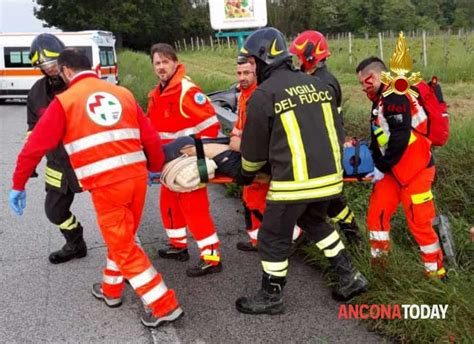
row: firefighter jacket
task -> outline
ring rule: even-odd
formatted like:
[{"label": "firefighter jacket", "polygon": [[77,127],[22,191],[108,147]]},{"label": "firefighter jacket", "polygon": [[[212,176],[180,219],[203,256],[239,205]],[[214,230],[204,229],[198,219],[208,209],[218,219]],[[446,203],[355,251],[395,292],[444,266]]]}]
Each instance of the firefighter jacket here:
[{"label": "firefighter jacket", "polygon": [[280,65],[273,67],[269,72],[268,78],[258,86],[247,104],[247,120],[243,130],[241,146],[243,175],[253,175],[268,162],[271,166],[271,180],[267,200],[271,202],[311,202],[339,197],[343,184],[342,178],[341,151],[343,139],[342,127],[333,91],[326,83],[319,79],[295,70],[284,60]]},{"label": "firefighter jacket", "polygon": [[[77,193],[82,191],[70,163],[69,158],[62,144],[46,154],[47,161],[46,166],[45,177],[46,189],[58,190],[63,193],[66,193],[68,189]],[[46,76],[36,82],[32,87],[28,95],[27,106],[27,114],[28,136],[34,128],[37,123],[56,94],[58,94],[66,89],[66,85],[62,84],[54,85],[49,78]]]},{"label": "firefighter jacket", "polygon": [[393,93],[386,96],[380,95],[379,99],[373,103],[371,119],[371,136],[372,140],[371,145],[375,166],[384,173],[391,172],[402,185],[406,185],[415,176],[421,171],[432,164],[431,155],[431,143],[422,133],[426,133],[427,123],[427,115],[416,99],[409,94],[405,95],[398,95]]},{"label": "firefighter jacket", "polygon": [[251,85],[246,89],[241,89],[238,101],[238,106],[237,111],[238,109],[237,119],[235,123],[234,127],[231,133],[231,136],[241,137],[243,128],[246,121],[247,102],[255,90],[257,86],[256,82]]},{"label": "firefighter jacket", "polygon": [[26,182],[44,154],[62,142],[69,156],[73,167],[85,190],[107,185],[137,176],[146,176],[147,171],[145,166],[146,162],[149,171],[156,172],[160,171],[164,161],[164,155],[158,135],[128,90],[100,80],[94,72],[86,71],[76,75],[70,83],[68,90],[55,97],[39,121],[19,155],[13,177],[13,190],[24,191]]},{"label": "firefighter jacket", "polygon": [[198,137],[217,137],[220,126],[215,110],[207,96],[185,74],[185,65],[179,64],[175,73],[163,89],[160,84],[148,94],[148,109],[147,114],[156,130],[158,131],[163,142],[168,142],[182,136],[195,135]]},{"label": "firefighter jacket", "polygon": [[312,75],[321,79],[329,85],[333,90],[335,95],[338,112],[341,113],[342,109],[342,92],[341,87],[337,79],[328,69],[326,65],[323,65],[315,70]]}]

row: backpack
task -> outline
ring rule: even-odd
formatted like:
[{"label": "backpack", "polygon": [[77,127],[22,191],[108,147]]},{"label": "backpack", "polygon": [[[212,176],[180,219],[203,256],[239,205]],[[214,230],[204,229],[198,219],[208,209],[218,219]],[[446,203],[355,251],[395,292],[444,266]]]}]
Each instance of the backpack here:
[{"label": "backpack", "polygon": [[449,137],[449,116],[447,112],[447,104],[444,102],[441,87],[438,83],[437,77],[433,76],[430,82],[421,81],[415,87],[419,94],[418,100],[426,112],[428,119],[428,128],[427,133],[422,133],[431,141],[433,146],[441,146],[445,145]]},{"label": "backpack", "polygon": [[363,177],[374,170],[374,164],[370,150],[366,141],[357,139],[358,138],[352,138],[350,146],[345,146],[343,152],[343,162],[344,176],[351,177]]}]

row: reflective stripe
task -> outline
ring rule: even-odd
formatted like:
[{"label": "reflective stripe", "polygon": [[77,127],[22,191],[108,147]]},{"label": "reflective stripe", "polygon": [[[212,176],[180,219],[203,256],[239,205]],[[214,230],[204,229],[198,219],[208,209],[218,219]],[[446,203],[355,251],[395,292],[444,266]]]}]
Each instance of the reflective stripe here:
[{"label": "reflective stripe", "polygon": [[371,256],[375,258],[378,258],[384,256],[388,254],[388,251],[382,249],[376,248],[371,248]]},{"label": "reflective stripe", "polygon": [[293,174],[295,181],[304,181],[308,180],[308,175],[307,166],[306,155],[301,135],[301,132],[293,109],[284,113],[280,116],[287,138],[291,154],[292,162]]},{"label": "reflective stripe", "polygon": [[303,231],[302,230],[299,226],[295,225],[294,228],[292,238],[293,241],[297,240],[302,234]]},{"label": "reflective stripe", "polygon": [[144,161],[146,161],[146,158],[142,150],[136,152],[128,153],[101,160],[81,167],[74,170],[78,179],[83,179],[90,176],[124,166]]},{"label": "reflective stripe", "polygon": [[434,253],[440,250],[440,246],[438,241],[435,242],[435,243],[428,245],[420,246],[420,250],[424,253],[427,254]]},{"label": "reflective stripe", "polygon": [[171,229],[165,228],[166,233],[169,238],[182,238],[187,236],[186,227],[182,227],[182,228]]},{"label": "reflective stripe", "polygon": [[187,244],[187,238],[182,239],[178,240],[174,239],[173,242],[183,244]]},{"label": "reflective stripe", "polygon": [[114,261],[108,258],[107,259],[106,269],[113,271],[120,271],[118,267]]},{"label": "reflective stripe", "polygon": [[201,249],[205,247],[206,246],[217,244],[220,242],[216,233],[215,233],[206,238],[197,241],[198,247]]},{"label": "reflective stripe", "polygon": [[339,114],[342,112],[342,107],[338,107],[337,110]]},{"label": "reflective stripe", "polygon": [[437,272],[437,264],[436,262],[432,263],[425,262],[424,265],[426,270],[432,272]]},{"label": "reflective stripe", "polygon": [[339,252],[345,248],[343,243],[341,242],[343,241],[339,241],[339,242],[334,248],[330,249],[326,249],[323,251],[325,256],[329,258],[335,257]]},{"label": "reflective stripe", "polygon": [[168,289],[164,282],[163,281],[142,296],[142,300],[146,305],[150,305],[151,304],[162,297],[168,290]]},{"label": "reflective stripe", "polygon": [[104,275],[103,278],[103,282],[110,285],[115,285],[123,283],[123,277],[121,276],[112,276]]},{"label": "reflective stripe", "polygon": [[105,131],[84,137],[64,145],[66,152],[70,155],[81,151],[104,143],[124,140],[131,139],[140,139],[140,133],[139,129],[125,128],[127,129],[118,129]]},{"label": "reflective stripe", "polygon": [[332,230],[334,231],[325,238],[316,243],[316,246],[321,250],[331,245],[341,238],[336,230]]},{"label": "reflective stripe", "polygon": [[388,241],[390,240],[388,231],[369,231],[369,240],[380,241]]},{"label": "reflective stripe", "polygon": [[424,110],[421,106],[417,106],[417,114],[412,116],[411,119],[411,126],[416,129],[418,126],[426,120],[427,120],[427,116]]},{"label": "reflective stripe", "polygon": [[197,87],[188,77],[184,77],[181,82],[181,87],[182,85],[179,103],[180,111],[183,117],[188,118],[192,117],[188,115],[184,112],[183,105],[183,101],[186,94],[192,87]]},{"label": "reflective stripe", "polygon": [[312,199],[321,198],[329,196],[336,195],[341,193],[343,188],[343,183],[341,182],[335,185],[317,189],[301,191],[294,192],[290,192],[276,191],[278,192],[270,191],[267,194],[267,200],[276,201],[286,201],[295,200]]},{"label": "reflective stripe", "polygon": [[61,180],[62,178],[62,172],[55,170],[47,166],[45,170],[45,174],[50,176],[51,177]]},{"label": "reflective stripe", "polygon": [[78,224],[78,222],[75,216],[72,214],[68,219],[63,222],[64,223],[59,224],[59,228],[65,230],[69,230],[77,228]]},{"label": "reflective stripe", "polygon": [[334,122],[334,115],[331,106],[330,102],[323,102],[322,106],[325,122],[326,127],[331,145],[337,172],[342,172],[341,155],[341,148],[339,143],[339,139],[337,134]]},{"label": "reflective stripe", "polygon": [[271,275],[280,277],[284,277],[287,275],[288,267],[288,258],[287,260],[280,262],[274,262],[262,261],[263,270],[267,273]]},{"label": "reflective stripe", "polygon": [[157,273],[153,266],[150,266],[148,269],[128,280],[134,289],[136,289],[145,285],[151,281],[151,280],[157,276]]},{"label": "reflective stripe", "polygon": [[202,255],[202,259],[206,261],[214,261],[219,262],[220,260],[220,256],[214,255]]},{"label": "reflective stripe", "polygon": [[162,139],[175,139],[179,137],[193,135],[205,130],[206,129],[219,122],[216,115],[213,116],[201,122],[195,126],[194,127],[190,127],[174,132],[160,132],[159,134]]},{"label": "reflective stripe", "polygon": [[355,215],[354,214],[349,208],[347,205],[342,211],[335,216],[331,218],[332,223],[333,222],[337,222],[342,221],[345,223],[351,223]]},{"label": "reflective stripe", "polygon": [[242,166],[243,170],[250,172],[254,172],[260,170],[266,163],[266,161],[256,162],[251,162],[242,157]]},{"label": "reflective stripe", "polygon": [[423,193],[411,195],[411,199],[413,204],[421,204],[429,201],[433,199],[433,195],[431,190],[428,191]]},{"label": "reflective stripe", "polygon": [[388,134],[387,136],[381,127],[377,127],[374,131],[374,136],[375,134],[378,143],[380,147],[383,147],[388,143],[389,139]]},{"label": "reflective stripe", "polygon": [[271,181],[270,190],[271,191],[303,189],[310,189],[317,188],[337,183],[342,181],[343,176],[342,171],[341,173],[337,173],[330,175],[309,179],[305,181]]},{"label": "reflective stripe", "polygon": [[61,180],[58,180],[49,176],[46,173],[45,177],[45,181],[46,183],[58,188],[62,187],[61,186]]},{"label": "reflective stripe", "polygon": [[257,239],[259,228],[256,229],[247,231],[248,234],[251,239],[257,240]]}]

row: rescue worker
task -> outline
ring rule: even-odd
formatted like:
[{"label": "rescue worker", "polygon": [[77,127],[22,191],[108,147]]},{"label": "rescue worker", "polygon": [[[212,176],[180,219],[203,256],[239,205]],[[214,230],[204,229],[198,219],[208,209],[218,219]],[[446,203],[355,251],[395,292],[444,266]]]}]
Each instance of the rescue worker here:
[{"label": "rescue worker", "polygon": [[356,69],[357,76],[363,90],[372,102],[371,122],[371,146],[375,167],[373,175],[374,187],[370,198],[367,219],[371,249],[371,261],[373,265],[387,266],[386,258],[390,247],[390,221],[400,202],[402,203],[409,229],[420,248],[426,274],[430,276],[444,277],[443,256],[437,235],[432,226],[435,211],[431,187],[436,173],[431,153],[431,142],[421,132],[426,132],[427,118],[423,109],[410,93],[394,92],[387,92],[391,86],[384,85],[381,80],[382,73],[387,71],[385,64],[378,57],[370,57],[360,62]]},{"label": "rescue worker", "polygon": [[[220,127],[214,108],[207,97],[201,90],[185,73],[185,66],[179,63],[175,50],[168,44],[159,43],[151,46],[151,58],[154,70],[159,79],[159,85],[148,94],[148,109],[147,114],[157,132],[165,143],[182,136],[193,135],[198,138],[205,137],[217,137]],[[165,186],[161,184],[160,199],[160,206],[161,216],[166,233],[169,239],[169,247],[158,251],[160,257],[182,261],[189,260],[187,236],[186,228],[191,232],[200,250],[200,261],[197,266],[188,268],[186,272],[189,277],[196,277],[222,271],[221,255],[219,247],[220,243],[210,213],[207,189],[204,184],[196,191],[179,193],[172,191]]]},{"label": "rescue worker", "polygon": [[[59,145],[46,154],[47,159],[45,177],[45,183],[46,195],[44,205],[46,215],[50,222],[58,226],[67,243],[60,250],[53,252],[49,255],[49,261],[54,264],[60,264],[75,258],[81,258],[87,256],[87,248],[83,236],[83,229],[79,221],[70,209],[74,199],[74,194],[82,191],[75,175],[63,146]],[[33,41],[30,50],[30,58],[33,66],[41,70],[44,76],[33,85],[28,95],[27,102],[27,119],[28,129],[27,136],[29,136],[46,109],[55,96],[67,89],[64,81],[60,78],[56,59],[66,46],[54,35],[47,33],[39,34]]]},{"label": "rescue worker", "polygon": [[[342,121],[342,92],[341,87],[337,79],[328,69],[326,63],[327,58],[331,55],[328,43],[325,37],[318,31],[309,30],[303,32],[297,36],[291,45],[289,51],[298,58],[300,70],[323,80],[332,88],[336,98],[337,107],[337,111],[340,115]],[[347,204],[343,196],[331,200],[328,210],[328,215],[333,223],[337,223],[341,231],[345,236],[349,243],[358,244],[361,242],[362,238],[357,225],[354,214]]]},{"label": "rescue worker", "polygon": [[242,185],[251,183],[256,173],[269,162],[271,169],[271,179],[266,208],[259,234],[259,252],[263,267],[262,286],[256,295],[249,297],[241,297],[236,302],[236,309],[242,313],[257,314],[277,314],[284,312],[283,295],[288,267],[288,257],[294,225],[298,224],[326,255],[340,280],[332,294],[337,299],[346,300],[366,290],[369,282],[353,267],[337,231],[325,222],[330,199],[340,197],[343,186],[343,173],[341,161],[342,125],[332,90],[325,82],[293,69],[290,55],[283,36],[278,30],[270,27],[256,30],[245,42],[240,54],[254,57],[256,62],[257,88],[247,104],[247,118],[241,140],[242,168],[235,180]]},{"label": "rescue worker", "polygon": [[[265,208],[265,200],[269,187],[269,183],[259,181],[255,181],[250,185],[244,186],[242,196],[244,207],[246,227],[247,232],[251,241],[241,241],[236,244],[238,250],[245,251],[257,251],[257,241],[258,231],[262,221]],[[240,152],[240,144],[242,132],[246,119],[246,105],[248,100],[257,86],[255,70],[255,61],[253,57],[247,57],[239,55],[237,59],[237,68],[236,73],[239,84],[240,94],[238,99],[237,116],[237,120],[230,135],[230,142],[229,146],[232,151]],[[302,230],[296,225],[293,234],[293,241],[299,239],[302,234]]]},{"label": "rescue worker", "polygon": [[145,326],[152,327],[178,319],[183,314],[173,290],[167,288],[160,275],[154,268],[147,256],[134,239],[141,219],[147,187],[147,168],[155,173],[160,170],[164,160],[160,139],[145,116],[129,90],[99,79],[91,69],[91,62],[80,50],[70,48],[63,51],[57,60],[61,76],[68,85],[68,89],[55,97],[41,118],[19,155],[13,178],[13,189],[10,193],[10,206],[20,216],[26,204],[25,186],[29,177],[45,153],[62,142],[74,170],[84,190],[90,191],[100,229],[108,250],[107,262],[102,283],[93,284],[92,294],[110,307],[118,307],[122,304],[121,295],[127,279],[149,311],[140,319]]}]

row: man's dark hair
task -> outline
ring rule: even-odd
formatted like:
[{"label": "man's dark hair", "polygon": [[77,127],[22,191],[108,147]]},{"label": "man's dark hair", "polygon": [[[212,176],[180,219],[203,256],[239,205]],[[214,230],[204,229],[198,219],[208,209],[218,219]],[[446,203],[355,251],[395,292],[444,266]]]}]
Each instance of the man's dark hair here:
[{"label": "man's dark hair", "polygon": [[75,71],[80,71],[91,70],[92,66],[90,61],[85,52],[80,49],[76,48],[67,48],[63,50],[58,59],[58,64],[59,68],[66,67],[74,70]]},{"label": "man's dark hair", "polygon": [[373,70],[379,71],[387,71],[387,69],[383,61],[379,58],[378,57],[372,56],[361,61],[357,67],[356,69],[356,73],[358,73],[364,70],[368,67]]},{"label": "man's dark hair", "polygon": [[155,53],[157,53],[166,57],[177,63],[178,59],[175,49],[170,45],[165,43],[157,43],[152,46],[150,50],[150,56],[153,63],[153,57]]}]

